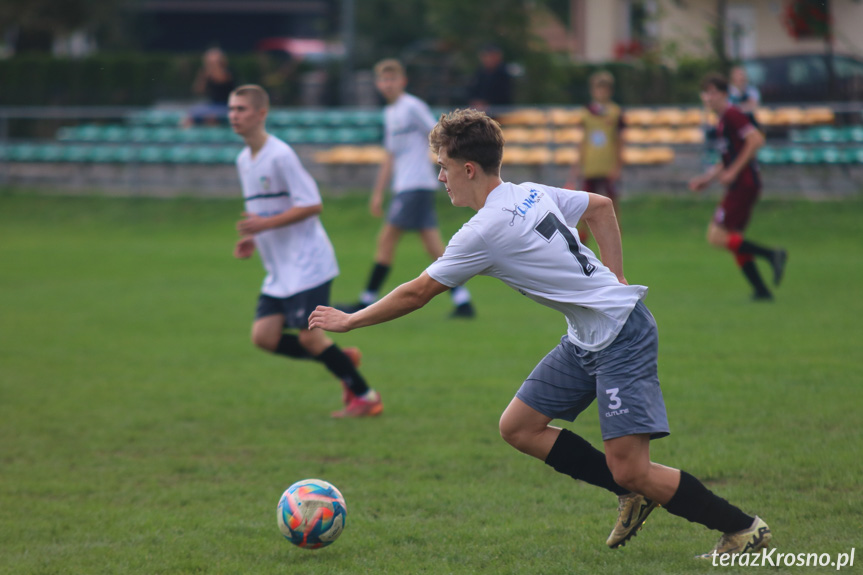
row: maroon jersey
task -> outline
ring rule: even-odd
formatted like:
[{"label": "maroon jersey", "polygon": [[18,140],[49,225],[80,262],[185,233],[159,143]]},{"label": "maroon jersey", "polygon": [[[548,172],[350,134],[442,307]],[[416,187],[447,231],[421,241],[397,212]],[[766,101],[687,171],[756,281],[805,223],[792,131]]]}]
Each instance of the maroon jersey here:
[{"label": "maroon jersey", "polygon": [[[721,154],[723,166],[727,167],[731,165],[742,151],[748,134],[757,129],[743,112],[733,105],[729,105],[718,119],[717,132],[719,136],[719,147]],[[733,186],[740,184],[759,186],[759,182],[757,165],[754,157],[740,172]]]}]

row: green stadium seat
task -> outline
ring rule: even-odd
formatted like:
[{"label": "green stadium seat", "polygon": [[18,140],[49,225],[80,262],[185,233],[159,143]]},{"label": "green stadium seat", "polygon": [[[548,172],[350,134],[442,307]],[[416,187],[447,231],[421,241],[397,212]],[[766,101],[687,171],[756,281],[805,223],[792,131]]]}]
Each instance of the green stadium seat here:
[{"label": "green stadium seat", "polygon": [[117,161],[117,156],[116,151],[118,147],[110,145],[98,145],[90,148],[90,153],[89,160],[98,163],[113,163]]},{"label": "green stadium seat", "polygon": [[863,126],[854,126],[846,128],[846,141],[849,142],[859,143],[863,143]]},{"label": "green stadium seat", "polygon": [[814,141],[825,143],[834,143],[840,141],[842,134],[841,130],[835,128],[830,126],[824,126],[813,129]]},{"label": "green stadium seat", "polygon": [[846,163],[859,164],[863,164],[863,148],[849,148],[845,150],[845,159]]},{"label": "green stadium seat", "polygon": [[64,146],[57,144],[52,144],[43,144],[37,147],[36,160],[42,162],[57,162],[62,161],[63,155],[63,150]]},{"label": "green stadium seat", "polygon": [[218,152],[217,148],[210,146],[201,146],[193,148],[189,159],[191,163],[206,164],[213,164],[218,163]]},{"label": "green stadium seat", "polygon": [[226,164],[235,164],[237,157],[242,149],[242,147],[236,146],[225,146],[220,148],[217,155],[219,163]]},{"label": "green stadium seat", "polygon": [[805,164],[810,162],[810,155],[806,148],[793,147],[788,150],[788,159],[790,163],[795,164]]},{"label": "green stadium seat", "polygon": [[166,152],[164,156],[164,161],[174,164],[186,164],[191,162],[194,150],[193,146],[183,144],[185,145],[178,145],[170,147]]},{"label": "green stadium seat", "polygon": [[9,157],[10,161],[27,162],[31,162],[35,161],[38,153],[38,147],[36,144],[25,143],[13,145],[10,150]]},{"label": "green stadium seat", "polygon": [[74,141],[77,137],[77,127],[67,127],[69,126],[59,128],[56,134],[56,139],[60,141]]},{"label": "green stadium seat", "polygon": [[175,143],[180,141],[179,131],[181,131],[178,127],[161,126],[154,129],[151,134],[151,141],[159,143]]},{"label": "green stadium seat", "polygon": [[93,147],[89,145],[76,144],[69,146],[64,146],[63,161],[74,163],[82,163],[91,161]]},{"label": "green stadium seat", "polygon": [[144,146],[137,150],[136,160],[143,163],[160,163],[165,161],[167,156],[166,152],[166,148],[158,146]]},{"label": "green stadium seat", "polygon": [[835,164],[845,163],[846,155],[842,153],[841,150],[835,147],[827,147],[818,149],[818,154],[814,163]]}]

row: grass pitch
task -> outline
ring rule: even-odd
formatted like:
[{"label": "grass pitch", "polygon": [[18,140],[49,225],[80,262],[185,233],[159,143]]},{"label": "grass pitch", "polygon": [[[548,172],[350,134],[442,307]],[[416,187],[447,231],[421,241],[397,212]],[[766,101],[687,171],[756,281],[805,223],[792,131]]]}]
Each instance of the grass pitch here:
[{"label": "grass pitch", "polygon": [[[603,545],[616,515],[616,498],[598,489],[577,483],[505,445],[496,432],[499,415],[534,364],[557,343],[565,328],[562,318],[486,277],[469,282],[479,314],[475,321],[446,320],[451,304],[445,295],[396,322],[334,337],[341,345],[358,345],[364,352],[363,374],[383,395],[386,412],[375,420],[333,421],[327,414],[338,407],[341,386],[319,365],[266,355],[250,346],[248,332],[263,271],[258,261],[236,262],[231,256],[241,201],[50,198],[4,193],[0,203],[0,574],[346,573],[409,574],[705,573],[716,569],[691,557],[712,547],[718,535],[659,510],[628,546],[612,552]],[[653,460],[686,469],[719,494],[770,522],[780,552],[844,553],[863,546],[863,438],[862,297],[863,274],[862,203],[762,202],[749,235],[753,240],[786,245],[790,252],[789,270],[773,304],[753,304],[730,256],[707,247],[702,237],[713,203],[699,200],[637,199],[622,205],[627,280],[651,286],[647,301],[660,326],[660,372],[673,435],[653,443]],[[276,530],[275,505],[286,486],[309,476],[326,479],[340,488],[348,503],[347,530],[333,546],[314,553],[292,547]],[[343,270],[334,285],[334,301],[354,299],[369,270],[378,223],[366,215],[365,197],[328,198],[323,217]],[[417,275],[428,264],[415,237],[401,244],[388,288]],[[598,417],[592,407],[569,427],[599,445]],[[472,213],[447,206],[442,198],[439,213],[446,238]],[[780,567],[771,572],[803,573],[813,569]],[[853,571],[861,571],[863,549],[858,550]]]}]

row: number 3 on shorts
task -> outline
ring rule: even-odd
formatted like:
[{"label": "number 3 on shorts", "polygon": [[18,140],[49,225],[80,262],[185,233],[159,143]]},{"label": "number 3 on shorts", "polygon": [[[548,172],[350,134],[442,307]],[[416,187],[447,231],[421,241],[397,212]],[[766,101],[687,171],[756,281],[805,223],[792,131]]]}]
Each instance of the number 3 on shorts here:
[{"label": "number 3 on shorts", "polygon": [[608,396],[610,401],[607,409],[615,410],[620,408],[622,404],[621,400],[617,395],[619,388],[611,388],[605,391]]}]

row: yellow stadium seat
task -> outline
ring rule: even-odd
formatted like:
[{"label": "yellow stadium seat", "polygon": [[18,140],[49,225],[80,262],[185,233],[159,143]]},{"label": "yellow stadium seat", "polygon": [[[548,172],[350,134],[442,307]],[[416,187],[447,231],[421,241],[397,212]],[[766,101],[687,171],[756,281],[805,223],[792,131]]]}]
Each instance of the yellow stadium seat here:
[{"label": "yellow stadium seat", "polygon": [[562,147],[554,150],[553,160],[555,164],[562,165],[571,165],[579,162],[579,155],[578,150],[574,147]]},{"label": "yellow stadium seat", "polygon": [[814,108],[809,108],[804,110],[804,112],[807,124],[832,124],[835,120],[835,113],[828,107],[816,107]]},{"label": "yellow stadium seat", "polygon": [[583,129],[578,128],[564,128],[555,130],[553,137],[554,144],[578,144],[582,142],[584,135]]},{"label": "yellow stadium seat", "polygon": [[580,109],[554,108],[548,111],[550,122],[556,126],[569,126],[581,124],[583,120],[583,111]]},{"label": "yellow stadium seat", "polygon": [[548,120],[547,114],[541,109],[524,108],[511,111],[499,117],[500,124],[505,126],[516,125],[532,126],[546,124]]}]

